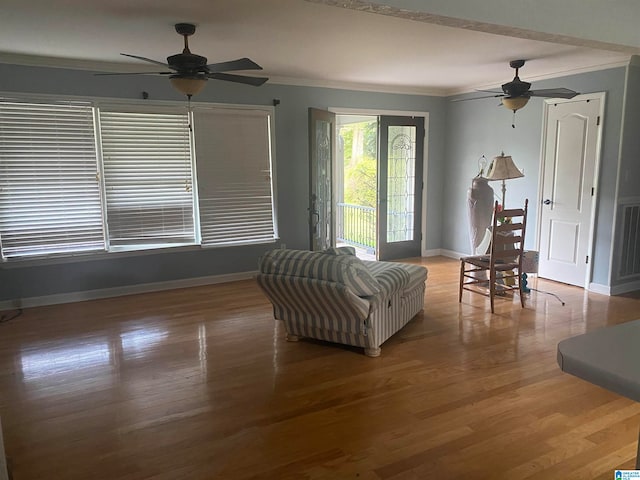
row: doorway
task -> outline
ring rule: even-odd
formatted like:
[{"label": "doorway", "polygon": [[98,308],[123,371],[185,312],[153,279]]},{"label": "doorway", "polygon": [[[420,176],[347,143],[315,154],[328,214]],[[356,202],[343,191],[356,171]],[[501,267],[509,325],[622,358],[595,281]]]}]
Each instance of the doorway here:
[{"label": "doorway", "polygon": [[378,173],[378,117],[369,115],[336,115],[337,137],[336,174],[334,180],[336,195],[336,246],[354,246],[359,257],[364,259],[373,260],[377,259],[377,195]]},{"label": "doorway", "polygon": [[355,114],[337,114],[336,118],[337,144],[334,181],[335,189],[335,244],[354,246],[360,258],[384,260],[420,256],[422,243],[423,169],[424,157],[425,117]]}]

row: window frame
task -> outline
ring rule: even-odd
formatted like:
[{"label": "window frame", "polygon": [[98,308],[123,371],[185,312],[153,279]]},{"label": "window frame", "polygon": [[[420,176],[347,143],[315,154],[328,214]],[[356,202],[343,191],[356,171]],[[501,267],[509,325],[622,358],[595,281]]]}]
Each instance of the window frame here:
[{"label": "window frame", "polygon": [[[202,233],[200,224],[198,226],[198,233],[200,236],[200,246],[204,249],[211,249],[265,244],[276,243],[279,239],[278,224],[277,219],[276,172],[275,161],[276,157],[275,150],[275,107],[269,106],[260,106],[250,105],[232,106],[224,104],[195,104],[200,108],[193,108],[190,114],[193,125],[194,110],[199,110],[205,112],[217,109],[224,110],[232,110],[259,111],[266,112],[268,129],[267,134],[269,160],[270,176],[271,212],[273,226],[273,239],[267,242],[263,240],[246,241],[227,244],[203,244],[201,235]],[[200,207],[199,184],[194,176],[194,186],[195,200],[198,210],[198,221],[200,222]],[[197,166],[196,141],[192,142],[194,169],[197,177]]]},{"label": "window frame", "polygon": [[103,227],[106,250],[83,252],[68,252],[0,260],[0,268],[13,268],[61,264],[102,260],[106,259],[159,254],[200,251],[207,249],[247,247],[273,244],[279,241],[277,182],[277,158],[275,136],[275,107],[270,105],[213,103],[205,102],[191,102],[188,113],[190,123],[193,122],[193,110],[202,108],[209,109],[215,108],[247,110],[263,110],[268,112],[268,133],[270,154],[272,215],[274,236],[272,240],[225,245],[201,246],[201,238],[197,172],[195,153],[195,144],[192,130],[190,134],[190,143],[192,171],[192,193],[194,205],[194,225],[196,242],[192,244],[163,245],[159,247],[152,245],[142,245],[138,248],[119,247],[114,248],[110,245],[107,228],[102,156],[98,134],[99,118],[97,124],[94,117],[99,116],[99,107],[132,109],[141,108],[161,110],[166,109],[188,109],[186,102],[169,100],[149,100],[86,96],[49,94],[36,94],[0,91],[0,97],[12,102],[89,102],[93,108],[96,151],[96,167],[100,175],[100,189]]},{"label": "window frame", "polygon": [[2,252],[2,260],[8,262],[40,257],[101,252],[105,249],[99,179],[97,175],[97,153],[95,147],[95,126],[93,122],[93,107],[90,102],[64,99],[56,101],[32,99],[19,99],[3,97],[1,105],[7,120],[2,126],[3,136],[8,141],[2,145],[3,162],[2,171],[8,176],[2,178],[7,187],[4,208],[8,208],[7,216],[1,221],[9,223],[7,250]]},{"label": "window frame", "polygon": [[[169,248],[200,245],[200,233],[199,216],[195,183],[195,160],[193,152],[194,139],[192,129],[189,128],[192,123],[192,114],[185,105],[162,106],[145,104],[134,107],[108,102],[97,102],[93,104],[94,110],[94,122],[96,130],[96,149],[98,160],[98,169],[100,177],[103,211],[103,224],[105,232],[105,243],[107,252],[118,252]],[[107,197],[107,189],[104,159],[101,113],[166,114],[170,115],[177,114],[185,114],[188,127],[189,161],[191,172],[191,207],[193,226],[193,241],[187,242],[168,242],[155,244],[151,242],[126,245],[114,245],[109,234],[109,211]]]}]

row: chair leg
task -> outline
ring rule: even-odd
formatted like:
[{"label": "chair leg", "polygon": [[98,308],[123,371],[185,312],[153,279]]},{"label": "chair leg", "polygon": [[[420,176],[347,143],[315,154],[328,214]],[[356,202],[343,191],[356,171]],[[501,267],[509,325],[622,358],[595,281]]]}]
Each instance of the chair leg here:
[{"label": "chair leg", "polygon": [[464,278],[464,271],[465,263],[462,259],[461,262],[460,270],[459,287],[459,303],[461,303],[462,297]]},{"label": "chair leg", "polygon": [[490,299],[491,313],[494,313],[494,302],[495,292],[496,274],[495,269],[490,269]]}]

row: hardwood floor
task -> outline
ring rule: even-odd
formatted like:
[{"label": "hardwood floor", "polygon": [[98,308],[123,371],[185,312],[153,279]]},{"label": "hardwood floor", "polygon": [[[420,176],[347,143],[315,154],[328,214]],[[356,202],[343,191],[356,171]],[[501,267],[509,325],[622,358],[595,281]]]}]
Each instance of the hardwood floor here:
[{"label": "hardwood floor", "polygon": [[253,281],[247,281],[25,310],[21,317],[0,325],[0,409],[7,452],[12,461],[15,480],[48,479],[348,479],[373,480],[456,479],[612,479],[614,468],[633,469],[640,421],[640,405],[561,372],[556,362],[556,344],[562,339],[597,328],[640,318],[640,295],[606,297],[561,284],[534,279],[532,287],[558,294],[566,305],[551,296],[533,292],[522,310],[517,300],[496,298],[496,314],[490,314],[488,299],[465,292],[461,305],[457,300],[458,261],[437,257],[415,261],[429,266],[425,311],[383,345],[381,358],[366,358],[362,350],[314,341],[286,342],[282,324],[273,320],[271,306]]}]

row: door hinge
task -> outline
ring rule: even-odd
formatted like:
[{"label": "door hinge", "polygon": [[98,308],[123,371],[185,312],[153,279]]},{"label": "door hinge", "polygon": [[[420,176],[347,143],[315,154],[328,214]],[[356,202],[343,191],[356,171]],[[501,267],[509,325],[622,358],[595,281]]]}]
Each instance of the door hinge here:
[{"label": "door hinge", "polygon": [[591,196],[594,196],[595,190],[595,189],[593,186],[591,189]]},{"label": "door hinge", "polygon": [[424,190],[424,181],[422,181],[421,184],[421,189]]},{"label": "door hinge", "polygon": [[586,256],[586,260],[585,263],[588,264],[589,262],[589,256]]},{"label": "door hinge", "polygon": [[596,126],[599,126],[600,124],[601,117],[599,116],[597,116]]}]

